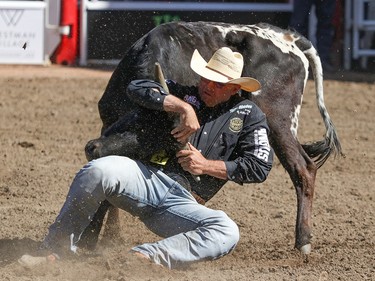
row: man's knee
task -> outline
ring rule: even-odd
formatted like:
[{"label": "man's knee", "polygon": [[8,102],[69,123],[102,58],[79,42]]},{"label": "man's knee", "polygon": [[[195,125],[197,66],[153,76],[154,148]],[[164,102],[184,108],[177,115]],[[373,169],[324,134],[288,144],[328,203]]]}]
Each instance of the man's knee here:
[{"label": "man's knee", "polygon": [[98,188],[102,190],[107,197],[116,196],[126,187],[128,182],[134,182],[138,179],[137,175],[140,169],[137,163],[133,160],[129,158],[120,156],[108,156],[91,161],[80,171],[84,174],[85,182],[88,182],[89,188]]},{"label": "man's knee", "polygon": [[228,252],[234,248],[237,244],[240,238],[240,236],[239,229],[237,225],[226,213],[222,211],[218,211],[218,215],[220,218],[220,231],[224,236],[224,242],[227,248],[228,248]]},{"label": "man's knee", "polygon": [[105,193],[111,192],[111,187],[117,184],[113,183],[113,179],[116,179],[115,172],[110,168],[113,164],[110,157],[104,157],[89,162],[78,172],[72,184],[72,187],[82,189],[87,192],[93,195],[95,194],[104,192]]}]

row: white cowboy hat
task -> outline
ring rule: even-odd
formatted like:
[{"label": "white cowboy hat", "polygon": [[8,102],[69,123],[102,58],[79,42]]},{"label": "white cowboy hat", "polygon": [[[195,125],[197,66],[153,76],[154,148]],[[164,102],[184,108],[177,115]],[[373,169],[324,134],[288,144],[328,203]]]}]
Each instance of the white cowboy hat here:
[{"label": "white cowboy hat", "polygon": [[237,52],[233,52],[230,48],[226,47],[222,47],[215,52],[209,62],[207,63],[200,54],[197,49],[195,50],[191,59],[190,66],[198,75],[212,81],[222,83],[227,83],[236,84],[240,85],[242,89],[246,91],[251,92],[259,90],[261,86],[258,80],[248,77],[241,77],[242,72],[244,63],[243,60],[243,56]]}]

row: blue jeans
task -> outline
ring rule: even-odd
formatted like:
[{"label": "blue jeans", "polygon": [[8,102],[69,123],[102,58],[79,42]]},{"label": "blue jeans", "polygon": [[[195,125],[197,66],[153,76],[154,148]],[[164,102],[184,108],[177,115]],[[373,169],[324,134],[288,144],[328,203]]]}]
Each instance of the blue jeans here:
[{"label": "blue jeans", "polygon": [[146,255],[154,262],[169,268],[173,268],[202,260],[209,260],[216,259],[230,252],[235,246],[239,239],[239,230],[237,226],[223,211],[210,209],[197,203],[193,196],[179,184],[159,170],[128,158],[119,156],[108,156],[90,162],[79,171],[72,183],[65,202],[55,222],[50,226],[48,234],[44,240],[44,246],[53,250],[57,253],[75,251],[81,235],[92,219],[102,201],[107,200],[114,206],[124,210],[139,218],[152,232],[165,238],[155,243],[149,243],[137,246],[132,249]]}]

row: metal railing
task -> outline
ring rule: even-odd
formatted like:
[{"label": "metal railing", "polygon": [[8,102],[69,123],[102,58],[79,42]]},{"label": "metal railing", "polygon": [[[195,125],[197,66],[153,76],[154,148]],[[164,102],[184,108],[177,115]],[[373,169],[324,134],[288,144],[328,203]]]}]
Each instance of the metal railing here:
[{"label": "metal railing", "polygon": [[345,27],[344,50],[344,69],[351,69],[351,65],[352,59],[361,59],[361,64],[362,68],[366,68],[367,58],[371,56],[375,56],[375,47],[372,47],[372,41],[375,30],[375,0],[346,0],[345,5]]}]

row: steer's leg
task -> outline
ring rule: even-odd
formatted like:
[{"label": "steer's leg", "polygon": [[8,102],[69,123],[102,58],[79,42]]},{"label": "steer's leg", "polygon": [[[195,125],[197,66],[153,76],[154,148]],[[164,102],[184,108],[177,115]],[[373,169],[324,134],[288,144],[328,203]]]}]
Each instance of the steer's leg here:
[{"label": "steer's leg", "polygon": [[[260,107],[265,112],[270,129],[270,142],[278,158],[289,174],[295,188],[297,196],[297,211],[296,228],[295,247],[304,253],[309,255],[311,248],[311,221],[315,179],[317,168],[314,162],[309,157],[303,149],[297,138],[298,120],[300,112],[307,73],[306,67],[298,57],[293,58],[292,56],[286,60],[281,60],[274,63],[279,65],[275,66],[271,72],[269,65],[259,63],[258,74],[262,87],[261,93],[251,97]],[[270,59],[265,58],[267,62]]]},{"label": "steer's leg", "polygon": [[120,231],[121,227],[119,217],[119,209],[112,206],[108,201],[103,201],[98,210],[95,214],[89,226],[85,230],[81,236],[78,246],[84,248],[91,250],[94,250],[96,247],[103,224],[106,214],[107,216],[103,237],[104,242],[118,241],[121,237]]},{"label": "steer's leg", "polygon": [[311,227],[312,207],[313,201],[315,180],[317,169],[316,165],[307,155],[298,141],[289,132],[272,131],[270,138],[273,147],[277,156],[284,167],[288,172],[296,190],[297,198],[297,209],[296,228],[295,247],[300,250],[304,254],[309,254],[311,250]]},{"label": "steer's leg", "polygon": [[82,234],[79,243],[78,247],[86,248],[90,250],[94,250],[96,247],[104,220],[108,210],[111,205],[108,201],[103,201],[105,202],[102,202],[99,208],[95,214],[90,224],[89,225]]},{"label": "steer's leg", "polygon": [[108,210],[106,224],[105,222],[105,227],[103,236],[103,240],[107,243],[112,243],[110,242],[118,243],[120,239],[121,240],[122,240],[121,231],[121,226],[119,216],[119,209],[111,205]]}]

